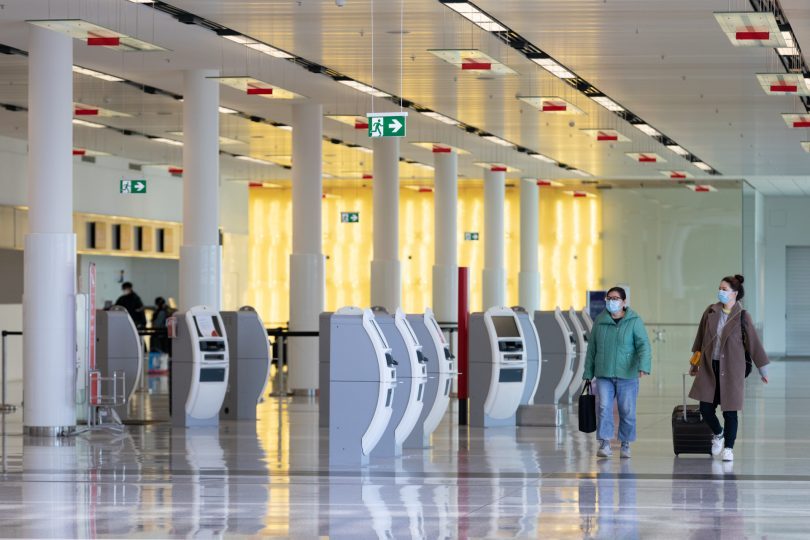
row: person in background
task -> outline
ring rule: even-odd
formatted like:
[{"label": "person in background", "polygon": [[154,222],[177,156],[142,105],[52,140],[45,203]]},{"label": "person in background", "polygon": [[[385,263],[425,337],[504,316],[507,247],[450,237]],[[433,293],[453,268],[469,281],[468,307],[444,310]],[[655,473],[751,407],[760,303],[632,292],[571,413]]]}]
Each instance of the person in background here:
[{"label": "person in background", "polygon": [[[162,335],[151,335],[150,340],[149,369],[158,369],[159,363],[159,358],[162,353],[168,354],[169,350],[168,336]],[[154,301],[154,309],[152,314],[151,325],[152,329],[157,330],[165,330],[167,326],[167,320],[170,314],[168,305],[163,297],[157,297]]]},{"label": "person in background", "polygon": [[121,286],[123,294],[116,300],[115,305],[124,307],[127,310],[137,329],[142,329],[146,327],[146,316],[144,310],[144,306],[138,294],[134,292],[132,283],[126,282]]},{"label": "person in background", "polygon": [[[767,369],[769,361],[752,321],[750,314],[743,310],[740,301],[744,296],[744,277],[739,275],[725,277],[721,280],[717,296],[718,302],[707,307],[702,316],[692,349],[693,353],[701,352],[698,364],[690,366],[690,373],[695,379],[690,392],[690,397],[700,402],[700,410],[703,418],[714,434],[712,441],[712,455],[728,462],[733,461],[733,452],[738,426],[738,411],[742,410],[745,396],[746,352],[750,355],[753,365],[757,367],[763,383],[768,384]],[[722,408],[725,426],[721,426],[715,410],[719,404]]]},{"label": "person in background", "polygon": [[651,372],[651,349],[645,326],[638,314],[626,305],[626,291],[620,287],[613,287],[606,294],[606,309],[595,319],[588,345],[583,379],[587,381],[596,377],[596,391],[599,403],[597,437],[600,443],[597,455],[601,457],[610,457],[612,453],[610,442],[614,435],[613,400],[618,402],[619,419],[618,437],[621,442],[621,458],[631,458],[630,443],[636,440],[636,404],[639,388],[639,379]]}]

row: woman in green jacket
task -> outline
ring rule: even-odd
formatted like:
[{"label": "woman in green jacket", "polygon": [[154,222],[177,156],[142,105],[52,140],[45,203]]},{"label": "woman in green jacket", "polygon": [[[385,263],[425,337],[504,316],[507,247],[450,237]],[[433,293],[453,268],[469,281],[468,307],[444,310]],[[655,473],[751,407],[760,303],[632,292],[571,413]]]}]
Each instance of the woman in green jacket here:
[{"label": "woman in green jacket", "polygon": [[627,307],[625,289],[613,286],[606,295],[606,310],[599,315],[594,322],[588,345],[583,379],[587,381],[596,377],[595,385],[599,403],[597,437],[601,443],[597,454],[600,458],[612,456],[610,442],[614,434],[613,403],[617,400],[619,415],[619,439],[621,443],[621,458],[631,458],[630,443],[636,439],[636,405],[640,378],[651,372],[651,349],[644,323],[637,313]]}]

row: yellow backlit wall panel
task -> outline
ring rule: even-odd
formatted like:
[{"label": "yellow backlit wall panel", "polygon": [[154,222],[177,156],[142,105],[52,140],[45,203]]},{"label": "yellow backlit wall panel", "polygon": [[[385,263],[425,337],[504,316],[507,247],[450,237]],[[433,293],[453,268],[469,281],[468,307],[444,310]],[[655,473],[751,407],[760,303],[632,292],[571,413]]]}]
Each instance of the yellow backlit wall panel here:
[{"label": "yellow backlit wall panel", "polygon": [[[584,307],[586,290],[601,287],[601,201],[598,197],[576,198],[559,190],[541,188],[540,199],[539,265],[541,270],[541,309]],[[323,203],[323,247],[326,258],[326,310],[333,310],[345,305],[369,306],[370,302],[370,263],[373,251],[372,191],[370,187],[326,188]],[[288,320],[289,256],[291,245],[291,194],[289,189],[253,188],[250,192],[250,238],[248,299],[259,311],[267,324],[284,324]],[[403,281],[402,304],[406,312],[418,312],[431,305],[434,238],[433,233],[433,194],[403,187],[400,193],[400,255]],[[481,310],[481,277],[483,266],[483,188],[477,183],[471,187],[460,187],[458,199],[458,230],[459,264],[470,267],[471,309]],[[505,248],[507,303],[512,306],[518,302],[519,239],[519,191],[516,186],[506,189],[505,206]],[[360,212],[360,223],[340,223],[340,212]],[[479,241],[464,241],[464,232],[479,232]]]}]

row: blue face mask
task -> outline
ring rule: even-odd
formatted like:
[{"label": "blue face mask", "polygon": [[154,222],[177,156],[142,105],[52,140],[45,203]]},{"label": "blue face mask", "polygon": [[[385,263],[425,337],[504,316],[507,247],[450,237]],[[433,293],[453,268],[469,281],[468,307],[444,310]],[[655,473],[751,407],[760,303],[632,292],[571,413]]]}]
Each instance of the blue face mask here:
[{"label": "blue face mask", "polygon": [[607,300],[606,304],[606,308],[609,313],[613,314],[621,311],[622,307],[622,300]]},{"label": "blue face mask", "polygon": [[717,298],[721,303],[726,304],[731,300],[733,296],[733,292],[732,291],[722,290],[718,290]]}]

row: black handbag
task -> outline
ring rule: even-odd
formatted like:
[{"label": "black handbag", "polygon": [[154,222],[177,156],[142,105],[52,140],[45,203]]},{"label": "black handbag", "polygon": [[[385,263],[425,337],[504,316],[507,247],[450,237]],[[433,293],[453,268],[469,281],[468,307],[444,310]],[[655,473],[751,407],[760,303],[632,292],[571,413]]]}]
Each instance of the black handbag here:
[{"label": "black handbag", "polygon": [[741,318],[741,324],[742,338],[744,350],[746,366],[745,369],[745,377],[747,378],[750,374],[752,370],[753,365],[753,361],[750,352],[748,336],[745,321],[746,311],[742,309]]},{"label": "black handbag", "polygon": [[586,433],[591,433],[595,432],[597,428],[596,407],[596,398],[591,389],[591,381],[586,381],[582,392],[579,397],[578,408],[579,431]]}]

